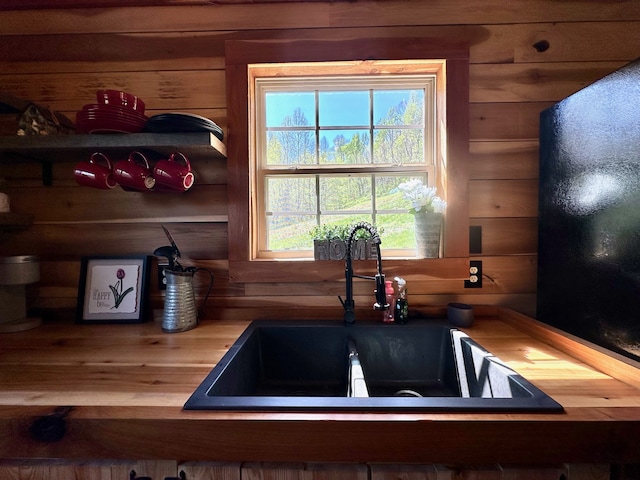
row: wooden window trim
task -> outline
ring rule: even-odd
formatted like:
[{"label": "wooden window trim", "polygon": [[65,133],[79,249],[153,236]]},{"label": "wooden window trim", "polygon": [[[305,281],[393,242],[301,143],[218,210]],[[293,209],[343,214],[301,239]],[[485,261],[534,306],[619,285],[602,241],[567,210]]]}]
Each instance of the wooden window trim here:
[{"label": "wooden window trim", "polygon": [[[265,177],[276,174],[289,175],[294,174],[321,175],[362,174],[369,178],[373,175],[390,174],[409,175],[413,173],[427,173],[429,181],[428,186],[441,188],[437,192],[437,196],[444,197],[445,193],[437,174],[436,149],[436,115],[432,115],[438,104],[436,85],[445,81],[445,60],[377,60],[340,62],[268,64],[250,65],[248,81],[256,88],[250,96],[250,106],[259,111],[257,104],[264,101],[264,90],[269,91],[276,82],[276,90],[322,91],[326,88],[331,91],[356,88],[361,91],[378,90],[385,88],[412,90],[424,89],[426,109],[423,124],[425,162],[398,166],[373,163],[358,165],[346,164],[300,165],[292,172],[289,165],[267,165],[264,151],[266,144],[265,126],[260,120],[264,113],[250,115],[249,124],[256,132],[250,155],[251,164],[254,169],[253,188],[257,199],[252,217],[252,225],[254,229],[252,259],[313,259],[313,250],[309,241],[308,250],[271,251],[266,248],[267,225]],[[384,254],[400,258],[414,258],[406,249],[390,249],[386,246]],[[385,126],[376,125],[369,110],[368,116],[370,123],[370,149],[374,146],[375,130]],[[264,87],[258,87],[258,82],[263,83]],[[312,128],[318,127],[314,120]],[[368,107],[373,110],[373,101]],[[315,205],[320,207],[320,198]]]},{"label": "wooden window trim", "polygon": [[415,259],[385,261],[384,268],[387,274],[425,273],[439,278],[464,278],[468,273],[468,186],[467,163],[469,143],[469,45],[430,38],[371,38],[352,40],[233,40],[225,43],[227,105],[228,202],[229,274],[231,283],[260,282],[310,282],[342,279],[344,272],[342,262],[303,260],[299,261],[251,260],[250,229],[251,194],[249,179],[250,171],[249,146],[248,64],[267,63],[342,61],[362,59],[388,60],[438,58],[447,60],[446,137],[448,156],[446,168],[447,212],[444,234],[444,258],[419,260]]}]

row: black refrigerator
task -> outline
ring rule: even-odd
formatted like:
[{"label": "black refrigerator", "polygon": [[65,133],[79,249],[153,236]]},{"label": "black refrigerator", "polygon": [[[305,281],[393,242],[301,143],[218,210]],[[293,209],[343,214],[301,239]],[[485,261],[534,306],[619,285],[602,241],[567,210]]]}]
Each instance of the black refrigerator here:
[{"label": "black refrigerator", "polygon": [[640,58],[540,113],[539,227],[537,303],[537,319],[546,323],[636,360],[640,360]]}]

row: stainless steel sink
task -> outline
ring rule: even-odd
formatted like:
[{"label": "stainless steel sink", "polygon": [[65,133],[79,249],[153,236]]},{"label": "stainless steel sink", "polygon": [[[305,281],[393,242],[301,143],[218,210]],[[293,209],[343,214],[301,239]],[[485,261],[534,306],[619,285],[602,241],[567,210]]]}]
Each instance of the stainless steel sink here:
[{"label": "stainless steel sink", "polygon": [[[465,334],[442,321],[422,320],[405,325],[387,325],[380,323],[363,323],[347,326],[338,321],[265,321],[253,321],[183,406],[189,410],[343,410],[382,411],[388,410],[483,411],[532,411],[561,412],[561,406]],[[368,396],[348,396],[350,375],[350,345],[356,345]]]}]

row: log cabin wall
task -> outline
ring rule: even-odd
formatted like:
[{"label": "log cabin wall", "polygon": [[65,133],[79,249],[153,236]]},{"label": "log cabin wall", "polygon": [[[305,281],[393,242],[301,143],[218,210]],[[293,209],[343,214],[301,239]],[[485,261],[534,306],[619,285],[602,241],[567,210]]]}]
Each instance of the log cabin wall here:
[{"label": "log cabin wall", "polygon": [[[535,312],[537,229],[538,116],[541,110],[640,56],[640,4],[634,0],[612,2],[535,0],[510,1],[442,0],[431,1],[383,0],[375,2],[314,2],[189,5],[0,11],[0,90],[50,106],[73,117],[84,104],[93,103],[96,89],[115,88],[133,92],[146,102],[149,115],[171,111],[189,112],[211,118],[227,132],[225,94],[224,41],[228,39],[272,37],[325,38],[365,38],[373,36],[423,36],[465,39],[470,42],[470,225],[482,226],[482,253],[472,257],[483,261],[484,276],[482,289],[465,289],[462,281],[440,280],[423,275],[408,277],[410,302],[415,305],[440,305],[452,300],[482,305],[507,305],[530,315]],[[26,230],[0,233],[0,255],[34,254],[41,256],[41,279],[34,305],[43,309],[75,309],[81,255],[151,254],[156,247],[167,243],[159,225],[168,226],[182,250],[183,262],[212,269],[216,285],[207,305],[209,317],[253,316],[266,310],[299,313],[310,306],[339,314],[341,307],[335,297],[343,291],[343,282],[279,284],[231,284],[228,280],[226,163],[204,159],[196,164],[197,184],[188,194],[163,196],[126,192],[116,189],[107,192],[78,187],[72,177],[74,161],[53,164],[53,186],[43,186],[39,163],[0,163],[0,178],[5,178],[13,212],[34,214],[34,224]],[[154,270],[151,277],[152,305],[163,305]],[[369,296],[370,284],[357,288],[356,295]],[[204,285],[198,281],[198,296],[203,297]]]}]

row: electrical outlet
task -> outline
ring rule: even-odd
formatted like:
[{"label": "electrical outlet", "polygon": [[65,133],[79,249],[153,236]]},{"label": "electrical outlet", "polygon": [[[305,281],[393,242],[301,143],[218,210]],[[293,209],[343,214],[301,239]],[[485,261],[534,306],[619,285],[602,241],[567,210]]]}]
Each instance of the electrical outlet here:
[{"label": "electrical outlet", "polygon": [[482,261],[477,261],[474,260],[470,261],[469,274],[469,279],[465,280],[464,288],[482,288]]},{"label": "electrical outlet", "polygon": [[166,282],[165,269],[168,269],[169,265],[167,264],[158,264],[158,289],[161,290],[166,290]]}]

